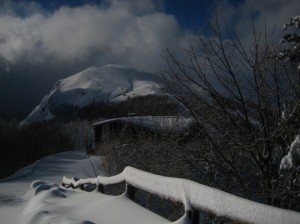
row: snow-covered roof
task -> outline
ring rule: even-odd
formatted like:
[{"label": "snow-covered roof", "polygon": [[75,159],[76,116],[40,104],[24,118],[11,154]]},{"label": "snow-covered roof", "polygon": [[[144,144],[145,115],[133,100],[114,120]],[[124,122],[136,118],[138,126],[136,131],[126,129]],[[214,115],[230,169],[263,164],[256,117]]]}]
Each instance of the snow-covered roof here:
[{"label": "snow-covered roof", "polygon": [[194,119],[190,117],[174,116],[135,116],[133,117],[124,117],[116,118],[105,120],[92,124],[93,128],[94,127],[117,122],[131,124],[131,125],[140,126],[151,130],[160,131],[183,131],[189,128],[195,123]]}]

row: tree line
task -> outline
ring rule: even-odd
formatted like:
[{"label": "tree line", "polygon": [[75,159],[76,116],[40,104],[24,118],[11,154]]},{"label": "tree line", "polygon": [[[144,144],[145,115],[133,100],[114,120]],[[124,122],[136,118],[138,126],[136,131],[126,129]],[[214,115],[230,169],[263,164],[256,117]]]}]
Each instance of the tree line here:
[{"label": "tree line", "polygon": [[0,163],[2,167],[0,174],[0,178],[8,176],[12,174],[18,169],[31,164],[41,158],[59,152],[69,150],[84,150],[87,145],[93,144],[93,134],[90,125],[92,122],[100,118],[109,118],[127,116],[129,112],[138,115],[167,115],[177,113],[177,105],[163,96],[150,95],[139,97],[129,99],[123,102],[116,103],[102,102],[95,102],[82,108],[71,105],[63,105],[51,111],[57,116],[55,120],[40,122],[36,122],[21,126],[15,121],[10,121],[0,120]]},{"label": "tree line", "polygon": [[0,178],[6,177],[14,173],[18,169],[31,164],[41,158],[55,153],[73,149],[73,144],[69,136],[65,131],[64,126],[58,122],[39,122],[26,125],[19,127],[18,122],[14,121],[8,121],[0,120],[0,163],[1,165]]},{"label": "tree line", "polygon": [[123,117],[129,114],[134,114],[140,116],[153,115],[151,116],[160,115],[174,115],[178,114],[179,107],[173,101],[162,95],[149,95],[145,96],[137,96],[133,98],[129,98],[126,100],[121,102],[95,101],[83,107],[76,106],[67,104],[59,106],[53,109],[53,113],[57,119],[63,122],[67,122],[79,120],[93,120],[101,118],[106,118]]}]

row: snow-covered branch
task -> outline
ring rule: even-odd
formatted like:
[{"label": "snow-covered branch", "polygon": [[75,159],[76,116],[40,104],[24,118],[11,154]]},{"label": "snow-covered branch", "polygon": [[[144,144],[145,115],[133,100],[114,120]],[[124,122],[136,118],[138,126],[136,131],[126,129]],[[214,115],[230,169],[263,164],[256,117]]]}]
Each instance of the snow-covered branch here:
[{"label": "snow-covered branch", "polygon": [[300,135],[297,135],[291,145],[288,154],[282,158],[280,166],[280,170],[291,171],[292,169],[296,169],[299,165],[300,167]]}]

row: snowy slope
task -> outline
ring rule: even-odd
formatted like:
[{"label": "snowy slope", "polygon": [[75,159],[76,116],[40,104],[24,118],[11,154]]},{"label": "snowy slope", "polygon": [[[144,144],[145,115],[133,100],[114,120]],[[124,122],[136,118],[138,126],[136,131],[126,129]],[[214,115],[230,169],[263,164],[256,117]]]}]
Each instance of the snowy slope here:
[{"label": "snowy slope", "polygon": [[[21,169],[14,175],[0,182],[0,223],[7,224],[93,224],[132,224],[136,223],[161,224],[170,222],[133,202],[123,195],[117,196],[104,195],[99,192],[86,192],[79,190],[65,189],[59,186],[62,182],[62,176],[76,176],[80,178],[93,177],[94,172],[89,158],[83,152],[65,152],[46,157],[28,167]],[[100,157],[91,157],[94,168],[97,169],[97,164],[101,161]],[[100,175],[102,170],[97,170]]]},{"label": "snowy slope", "polygon": [[153,94],[159,94],[160,85],[159,85],[157,76],[153,74],[139,71],[135,69],[112,65],[108,65],[103,67],[91,67],[65,79],[59,80],[55,85],[49,94],[44,97],[41,102],[29,115],[21,124],[29,123],[33,121],[39,121],[52,119],[56,117],[52,112],[54,109],[62,105],[72,105],[82,107],[95,102],[105,101],[108,102],[119,102],[137,96],[141,96]]},{"label": "snowy slope", "polygon": [[55,154],[44,158],[27,167],[21,169],[13,175],[0,181],[0,203],[3,196],[11,194],[19,196],[25,193],[27,189],[34,180],[39,180],[48,181],[52,183],[59,184],[61,183],[63,176],[75,176],[81,178],[95,176],[93,170],[92,163],[98,175],[102,173],[98,166],[100,159],[99,157],[92,157],[90,158],[85,155],[85,153],[77,151],[72,151],[70,152],[64,152]]}]

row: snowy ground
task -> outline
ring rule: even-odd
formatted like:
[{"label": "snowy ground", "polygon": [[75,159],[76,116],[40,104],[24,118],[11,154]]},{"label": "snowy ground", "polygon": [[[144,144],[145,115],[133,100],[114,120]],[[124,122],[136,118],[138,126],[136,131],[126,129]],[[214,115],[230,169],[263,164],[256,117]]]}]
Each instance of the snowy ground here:
[{"label": "snowy ground", "polygon": [[[183,202],[186,210],[189,210],[191,206],[213,212],[222,217],[229,217],[235,220],[243,220],[247,223],[280,224],[285,223],[298,224],[300,219],[300,213],[281,209],[253,202],[201,184],[182,179],[165,177],[152,174],[129,167],[117,176],[109,178],[100,177],[83,179],[89,177],[95,177],[95,172],[101,175],[101,167],[96,165],[101,163],[101,157],[88,157],[82,152],[72,152],[60,153],[44,158],[30,166],[20,170],[14,175],[0,182],[0,224],[97,224],[133,224],[137,223],[150,224],[171,223],[162,217],[140,206],[127,198],[125,194],[118,196],[111,196],[103,194],[97,191],[89,192],[61,187],[63,176],[84,178],[77,182],[87,181],[100,183],[123,180],[141,189]],[[180,219],[172,224],[181,224],[188,223],[186,214]]]},{"label": "snowy ground", "polygon": [[169,221],[145,209],[133,202],[123,195],[119,196],[110,196],[95,192],[88,193],[79,190],[65,189],[60,186],[63,176],[84,178],[94,176],[94,172],[91,163],[92,160],[95,170],[101,158],[93,156],[90,160],[83,152],[64,152],[44,158],[30,166],[20,170],[14,175],[0,182],[0,223],[7,224],[41,224],[45,223],[78,224],[90,224],[94,223],[101,224],[114,224],[123,223],[121,224],[146,223],[152,224],[159,223],[170,223]]}]

